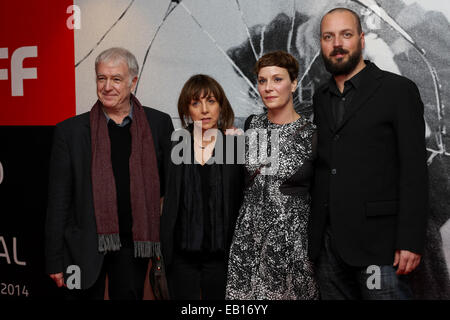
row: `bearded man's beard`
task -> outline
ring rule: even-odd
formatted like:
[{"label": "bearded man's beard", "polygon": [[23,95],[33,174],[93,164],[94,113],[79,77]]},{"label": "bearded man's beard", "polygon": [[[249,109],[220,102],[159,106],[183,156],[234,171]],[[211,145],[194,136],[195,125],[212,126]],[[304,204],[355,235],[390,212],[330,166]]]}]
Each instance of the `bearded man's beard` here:
[{"label": "bearded man's beard", "polygon": [[330,55],[330,58],[326,57],[323,52],[321,52],[324,63],[326,70],[334,76],[345,75],[349,74],[355,69],[359,62],[361,58],[362,54],[362,47],[359,41],[357,48],[353,54],[348,55],[348,60],[344,62],[342,61],[333,62],[332,57],[338,54],[347,54],[350,52],[342,48],[343,47],[338,47],[333,50]]}]

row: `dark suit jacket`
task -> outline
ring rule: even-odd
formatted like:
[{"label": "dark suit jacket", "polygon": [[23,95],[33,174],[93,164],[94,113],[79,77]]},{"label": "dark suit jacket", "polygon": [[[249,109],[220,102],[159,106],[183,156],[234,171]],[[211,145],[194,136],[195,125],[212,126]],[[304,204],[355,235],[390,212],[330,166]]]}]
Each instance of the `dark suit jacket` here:
[{"label": "dark suit jacket", "polygon": [[318,157],[315,164],[315,174],[312,192],[312,212],[309,226],[310,230],[309,250],[312,260],[317,258],[322,245],[324,229],[329,218],[335,248],[343,259],[350,265],[363,266],[374,264],[385,265],[393,263],[395,249],[404,249],[421,254],[424,246],[426,217],[428,208],[428,178],[427,173],[423,106],[418,89],[413,82],[403,77],[381,70],[374,64],[366,61],[368,69],[353,100],[340,126],[334,129],[331,111],[331,101],[325,85],[317,89],[313,98],[314,108],[314,121],[318,128]]},{"label": "dark suit jacket", "polygon": [[[46,272],[50,274],[65,272],[68,265],[79,265],[81,272],[81,285],[83,289],[91,287],[98,277],[102,264],[104,255],[98,252],[98,241],[94,211],[91,178],[91,145],[89,112],[70,118],[56,125],[50,165],[49,191],[48,206],[46,222]],[[173,130],[173,126],[170,116],[153,108],[143,107],[150,125],[155,147],[159,173],[161,194],[164,190],[164,180],[166,168],[170,154],[170,138]]]},{"label": "dark suit jacket", "polygon": [[[175,237],[174,230],[179,211],[180,199],[180,192],[182,180],[184,164],[175,164],[170,160],[166,185],[166,189],[161,220],[161,244],[162,252],[166,265],[170,266],[172,262],[174,247],[174,239]],[[227,248],[230,246],[234,230],[235,224],[243,198],[244,178],[244,164],[237,164],[236,158],[234,164],[224,164],[221,166],[222,170],[222,183],[224,212],[224,216],[228,216],[229,220],[225,222],[224,229]],[[237,154],[237,137],[233,137],[234,141],[235,159]],[[226,144],[224,135],[224,155],[226,155]],[[179,141],[173,143],[174,147]]]}]

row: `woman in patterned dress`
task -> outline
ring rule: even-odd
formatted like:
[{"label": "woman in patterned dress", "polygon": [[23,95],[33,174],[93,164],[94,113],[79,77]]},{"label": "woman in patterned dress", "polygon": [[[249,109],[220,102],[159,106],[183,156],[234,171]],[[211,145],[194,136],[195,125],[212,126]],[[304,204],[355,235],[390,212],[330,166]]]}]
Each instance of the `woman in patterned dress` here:
[{"label": "woman in patterned dress", "polygon": [[[314,276],[313,267],[307,255],[307,233],[310,210],[309,197],[309,187],[312,174],[313,152],[315,148],[315,127],[309,120],[296,113],[293,104],[293,92],[297,89],[298,63],[292,55],[282,51],[277,51],[262,56],[255,65],[260,96],[267,109],[266,113],[249,117],[246,121],[246,153],[245,162],[247,181],[243,204],[240,210],[230,251],[226,296],[226,299],[257,300],[264,299],[277,300],[300,299],[317,299],[319,294]],[[247,129],[253,129],[251,135]]]}]

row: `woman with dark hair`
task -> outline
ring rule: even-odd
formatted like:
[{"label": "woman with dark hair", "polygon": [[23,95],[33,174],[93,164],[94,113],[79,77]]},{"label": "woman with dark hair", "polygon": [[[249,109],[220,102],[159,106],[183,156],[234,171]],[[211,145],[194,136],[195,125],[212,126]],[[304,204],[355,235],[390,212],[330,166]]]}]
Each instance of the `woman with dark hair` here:
[{"label": "woman with dark hair", "polygon": [[[293,103],[293,93],[296,89],[299,65],[295,58],[286,52],[276,51],[262,56],[255,65],[259,93],[267,109],[263,114],[250,116],[245,122],[246,138],[245,164],[247,181],[243,204],[240,210],[230,251],[228,277],[226,298],[246,300],[267,299],[271,300],[304,299],[318,299],[318,291],[313,272],[313,268],[307,254],[307,228],[310,211],[309,196],[309,188],[313,170],[313,143],[315,128],[313,124],[295,111]],[[253,129],[252,135],[247,129]],[[259,141],[256,145],[251,141]]]},{"label": "woman with dark hair", "polygon": [[[233,125],[234,113],[222,88],[217,81],[206,75],[194,75],[183,86],[178,101],[178,111],[182,125],[188,137],[187,147],[182,150],[182,155],[175,153],[175,147],[184,142],[176,141],[173,145],[161,220],[161,244],[166,266],[167,279],[171,298],[176,300],[213,299],[224,299],[226,282],[228,252],[243,193],[243,168],[234,158],[232,163],[222,163],[219,158],[226,160],[227,147],[233,146],[236,150],[228,150],[236,153],[237,136],[229,136],[225,138],[234,140],[232,145],[225,143],[222,134]],[[184,159],[181,163],[174,158],[179,156]]]}]

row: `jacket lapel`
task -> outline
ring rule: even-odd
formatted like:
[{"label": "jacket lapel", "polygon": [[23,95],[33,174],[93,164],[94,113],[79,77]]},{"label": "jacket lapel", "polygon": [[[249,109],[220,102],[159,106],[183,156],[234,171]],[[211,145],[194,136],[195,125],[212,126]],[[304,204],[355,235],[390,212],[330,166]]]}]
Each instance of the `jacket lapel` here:
[{"label": "jacket lapel", "polygon": [[330,95],[329,95],[327,91],[325,94],[321,95],[321,100],[322,100],[319,105],[321,105],[323,112],[325,115],[326,121],[330,130],[333,132],[334,132],[335,127],[333,117],[331,111],[331,106],[332,108]]},{"label": "jacket lapel", "polygon": [[[226,156],[227,152],[226,147],[227,149],[226,142],[226,135],[224,135],[223,149],[224,155],[223,159],[224,163],[221,167],[222,171],[222,189],[223,195],[224,217],[228,216],[229,215],[225,214],[229,209],[229,203],[228,199],[229,199],[230,177],[230,173],[229,171],[231,170],[230,165],[226,165]],[[233,146],[234,148],[234,143]]]},{"label": "jacket lapel", "polygon": [[223,203],[224,217],[229,216],[225,213],[229,211],[229,200],[228,202],[229,196],[229,192],[230,184],[229,180],[230,176],[229,171],[229,166],[225,164],[221,166],[222,168],[222,185],[223,199]]},{"label": "jacket lapel", "polygon": [[[180,164],[176,165],[170,160],[167,170],[168,170],[166,185],[167,188],[169,186],[169,182],[174,184],[170,184],[171,188],[165,190],[167,194],[169,194],[171,198],[169,202],[173,207],[169,212],[174,212],[172,224],[175,224],[179,209],[180,203],[180,199],[181,181],[184,174],[184,165]],[[178,142],[173,141],[170,151],[174,149],[173,148]],[[173,199],[172,197],[173,194]]]},{"label": "jacket lapel", "polygon": [[225,244],[229,242],[229,235],[230,231],[229,226],[230,226],[232,211],[231,213],[232,208],[230,202],[230,191],[232,192],[231,188],[232,188],[230,180],[231,180],[231,176],[236,165],[229,165],[225,163],[221,165],[222,173],[222,179],[223,209],[224,238]]},{"label": "jacket lapel", "polygon": [[86,114],[81,118],[82,124],[80,126],[82,134],[82,139],[80,139],[76,143],[79,147],[83,154],[82,158],[86,160],[90,167],[91,163],[92,148],[91,139],[90,114],[90,112]]}]

